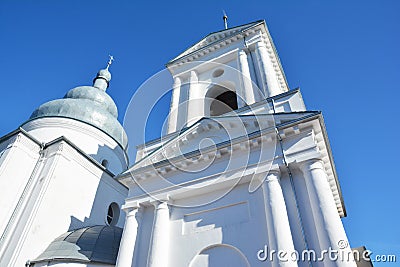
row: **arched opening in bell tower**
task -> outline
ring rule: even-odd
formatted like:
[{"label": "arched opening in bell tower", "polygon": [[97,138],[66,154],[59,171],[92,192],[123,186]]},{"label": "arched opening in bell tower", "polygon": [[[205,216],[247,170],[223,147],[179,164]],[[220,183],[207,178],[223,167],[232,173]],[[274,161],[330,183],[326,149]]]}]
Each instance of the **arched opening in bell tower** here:
[{"label": "arched opening in bell tower", "polygon": [[212,101],[210,107],[210,115],[212,116],[216,116],[224,114],[229,112],[238,108],[237,102],[237,98],[236,94],[232,91],[227,91],[219,95],[213,100]]},{"label": "arched opening in bell tower", "polygon": [[238,105],[237,96],[234,90],[229,89],[223,86],[215,85],[209,89],[206,97],[208,101],[209,105],[206,105],[206,108],[208,108],[208,112],[204,112],[209,114],[211,116],[218,116],[238,109]]}]

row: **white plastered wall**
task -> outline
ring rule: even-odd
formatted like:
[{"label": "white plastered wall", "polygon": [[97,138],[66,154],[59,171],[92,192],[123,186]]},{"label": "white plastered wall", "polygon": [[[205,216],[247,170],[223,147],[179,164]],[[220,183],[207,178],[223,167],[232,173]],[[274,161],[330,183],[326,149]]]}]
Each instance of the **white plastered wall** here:
[{"label": "white plastered wall", "polygon": [[[40,255],[53,240],[67,231],[81,227],[106,224],[106,217],[108,206],[114,201],[121,207],[127,194],[127,189],[115,180],[106,172],[85,157],[64,141],[59,141],[46,148],[40,172],[35,176],[32,192],[26,196],[27,202],[23,213],[15,223],[15,227],[1,260],[0,265],[11,266],[23,266],[27,260],[31,260]],[[10,168],[14,170],[19,169],[24,169],[25,163],[15,160]],[[122,228],[125,220],[124,212],[120,212],[117,226]]]}]

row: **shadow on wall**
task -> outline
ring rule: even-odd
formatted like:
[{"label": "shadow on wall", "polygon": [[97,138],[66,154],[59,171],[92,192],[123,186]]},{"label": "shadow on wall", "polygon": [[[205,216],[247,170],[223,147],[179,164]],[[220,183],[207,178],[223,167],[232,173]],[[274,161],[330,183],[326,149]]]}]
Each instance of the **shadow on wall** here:
[{"label": "shadow on wall", "polygon": [[[121,205],[123,204],[128,193],[128,189],[115,180],[113,175],[92,158],[78,150],[81,154],[81,158],[74,160],[69,160],[69,165],[65,166],[67,171],[63,176],[67,178],[71,175],[80,175],[80,177],[74,177],[75,181],[83,180],[82,184],[70,184],[69,190],[65,190],[55,204],[61,209],[65,208],[72,211],[64,215],[69,216],[70,220],[68,230],[59,236],[54,236],[53,240],[48,246],[33,262],[34,264],[39,262],[48,264],[39,266],[49,266],[52,259],[62,259],[75,261],[92,262],[96,262],[114,265],[117,257],[119,245],[122,234],[125,218],[124,214],[121,210]],[[63,220],[69,220],[66,216]],[[99,168],[95,171],[93,168]]]},{"label": "shadow on wall", "polygon": [[[125,200],[128,194],[128,189],[121,185],[118,181],[114,179],[114,175],[107,168],[112,160],[109,160],[107,156],[114,152],[113,150],[106,146],[99,146],[97,155],[90,156],[90,164],[96,164],[98,168],[103,168],[103,173],[100,178],[90,177],[90,179],[99,179],[95,195],[91,207],[91,211],[89,217],[85,217],[83,221],[73,216],[70,217],[70,225],[68,231],[74,230],[85,227],[99,225],[106,225],[123,227],[125,218],[124,214],[121,210],[121,207]],[[102,159],[100,163],[96,160],[94,158]],[[85,180],[85,177],[81,178]],[[120,148],[117,147],[115,150]]]},{"label": "shadow on wall", "polygon": [[123,157],[124,157],[122,150],[122,148],[117,146],[113,149],[105,145],[99,145],[96,154],[90,154],[89,156],[104,167],[109,171],[115,175],[127,169],[129,162],[126,158],[126,163],[121,162],[120,157],[117,156],[119,155]]}]

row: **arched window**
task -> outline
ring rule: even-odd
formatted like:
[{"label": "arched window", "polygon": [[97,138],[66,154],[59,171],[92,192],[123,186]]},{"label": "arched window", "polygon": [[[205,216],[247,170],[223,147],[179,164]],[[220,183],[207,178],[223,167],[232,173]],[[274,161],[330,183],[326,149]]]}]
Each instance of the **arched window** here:
[{"label": "arched window", "polygon": [[225,92],[220,94],[216,96],[214,100],[211,101],[210,108],[210,115],[212,116],[216,116],[230,112],[230,111],[238,109],[237,98],[236,94],[232,91],[227,91]]},{"label": "arched window", "polygon": [[235,86],[232,82],[226,81],[220,84],[216,84],[209,88],[206,95],[206,101],[205,110],[204,114],[212,116],[216,116],[221,115],[234,110],[238,109],[238,105],[237,96],[235,92]]}]

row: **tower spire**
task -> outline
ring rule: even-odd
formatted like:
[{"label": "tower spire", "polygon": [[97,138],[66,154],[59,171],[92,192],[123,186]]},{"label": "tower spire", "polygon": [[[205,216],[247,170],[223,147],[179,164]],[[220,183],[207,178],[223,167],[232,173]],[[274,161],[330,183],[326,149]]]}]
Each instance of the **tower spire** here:
[{"label": "tower spire", "polygon": [[227,21],[228,17],[226,14],[225,10],[223,10],[223,17],[224,25],[225,29],[228,29],[228,25]]}]

